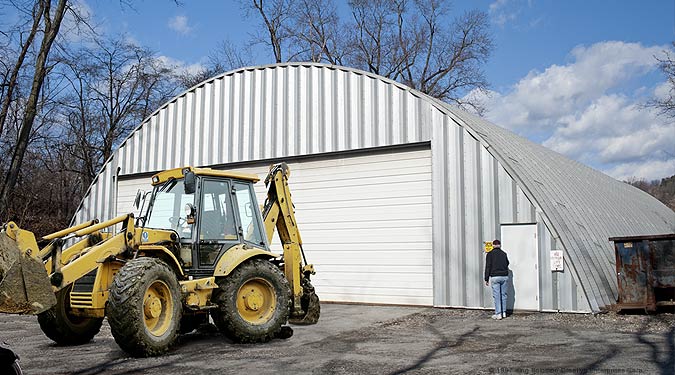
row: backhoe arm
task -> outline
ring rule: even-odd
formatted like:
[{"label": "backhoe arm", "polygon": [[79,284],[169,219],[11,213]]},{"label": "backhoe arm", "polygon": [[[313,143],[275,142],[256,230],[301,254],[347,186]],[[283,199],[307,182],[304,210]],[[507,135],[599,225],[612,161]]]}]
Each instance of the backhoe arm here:
[{"label": "backhoe arm", "polygon": [[[312,320],[318,320],[318,297],[314,294],[314,290],[309,281],[310,274],[315,274],[313,264],[307,264],[302,247],[302,241],[295,216],[294,207],[287,180],[290,176],[290,170],[286,163],[280,163],[271,166],[265,182],[268,189],[267,196],[263,209],[263,218],[268,242],[271,243],[275,228],[283,246],[284,273],[290,285],[293,298],[293,304],[292,317],[296,317],[296,323],[312,324],[317,322]],[[316,309],[316,318],[308,317],[310,309]]]}]

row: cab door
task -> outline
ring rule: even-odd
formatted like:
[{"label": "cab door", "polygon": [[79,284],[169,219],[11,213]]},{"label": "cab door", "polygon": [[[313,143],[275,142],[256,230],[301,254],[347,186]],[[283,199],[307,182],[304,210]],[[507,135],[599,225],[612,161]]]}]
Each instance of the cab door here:
[{"label": "cab door", "polygon": [[230,180],[220,179],[202,178],[200,192],[199,212],[197,216],[198,226],[196,249],[197,268],[212,270],[220,254],[236,244],[240,243],[232,201],[232,189]]},{"label": "cab door", "polygon": [[237,220],[237,231],[243,242],[260,248],[267,249],[266,236],[264,235],[261,216],[258,204],[251,184],[247,183],[233,181],[233,195],[235,202],[235,208]]}]

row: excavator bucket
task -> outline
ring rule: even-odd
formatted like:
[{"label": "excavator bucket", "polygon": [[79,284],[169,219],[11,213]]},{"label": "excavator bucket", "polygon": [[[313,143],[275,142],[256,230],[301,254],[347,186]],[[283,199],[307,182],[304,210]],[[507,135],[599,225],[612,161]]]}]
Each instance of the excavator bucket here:
[{"label": "excavator bucket", "polygon": [[27,254],[23,254],[14,240],[3,231],[0,235],[0,312],[18,314],[38,314],[47,310],[56,304],[56,298],[49,281],[49,277],[44,265],[38,260]]},{"label": "excavator bucket", "polygon": [[292,314],[289,320],[290,323],[298,325],[310,325],[315,324],[318,322],[320,315],[320,302],[314,288],[307,278],[302,279],[303,294],[301,300],[302,314]]}]

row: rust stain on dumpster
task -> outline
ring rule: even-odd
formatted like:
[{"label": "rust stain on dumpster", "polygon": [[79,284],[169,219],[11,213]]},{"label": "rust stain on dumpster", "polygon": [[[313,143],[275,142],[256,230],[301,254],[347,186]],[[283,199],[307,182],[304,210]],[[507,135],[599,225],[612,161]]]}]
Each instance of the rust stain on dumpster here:
[{"label": "rust stain on dumpster", "polygon": [[614,242],[615,248],[617,279],[619,291],[619,295],[617,307],[621,309],[627,309],[638,308],[653,311],[660,305],[675,305],[675,234],[623,237],[615,237],[608,239]]}]

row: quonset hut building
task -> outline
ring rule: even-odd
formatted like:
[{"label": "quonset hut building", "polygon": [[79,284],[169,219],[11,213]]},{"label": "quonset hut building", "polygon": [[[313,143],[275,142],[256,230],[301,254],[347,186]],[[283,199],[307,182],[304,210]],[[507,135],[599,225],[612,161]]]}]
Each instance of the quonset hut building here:
[{"label": "quonset hut building", "polygon": [[[290,182],[307,255],[318,271],[313,281],[321,300],[448,307],[491,308],[491,291],[482,284],[484,257],[483,242],[499,237],[510,258],[513,276],[511,308],[539,311],[596,312],[616,303],[617,285],[613,247],[608,237],[675,232],[675,213],[649,195],[466,112],[383,77],[344,67],[307,63],[290,63],[239,69],[214,77],[184,92],[162,106],[133,131],[103,167],[83,199],[74,218],[76,222],[97,218],[104,220],[134,210],[132,202],[138,188],[149,190],[149,176],[158,171],[188,165],[241,170],[264,176],[271,162],[288,161],[292,171]],[[260,183],[258,201],[263,201],[264,186]]]}]

